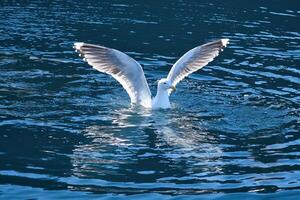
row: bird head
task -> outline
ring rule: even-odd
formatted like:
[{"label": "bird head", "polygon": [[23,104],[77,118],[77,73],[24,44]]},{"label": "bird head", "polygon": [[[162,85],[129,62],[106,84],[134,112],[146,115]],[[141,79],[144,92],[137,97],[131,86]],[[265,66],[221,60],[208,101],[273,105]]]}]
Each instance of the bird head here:
[{"label": "bird head", "polygon": [[172,85],[171,81],[168,80],[164,78],[162,80],[161,78],[158,82],[158,90],[162,90],[166,91],[171,90],[175,91],[176,90],[175,86]]}]

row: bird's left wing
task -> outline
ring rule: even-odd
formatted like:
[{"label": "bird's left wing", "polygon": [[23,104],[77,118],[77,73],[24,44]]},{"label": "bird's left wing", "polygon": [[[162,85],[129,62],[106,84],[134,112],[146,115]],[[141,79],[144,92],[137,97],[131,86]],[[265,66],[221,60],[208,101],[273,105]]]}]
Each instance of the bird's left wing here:
[{"label": "bird's left wing", "polygon": [[140,64],[126,54],[114,49],[108,48],[101,46],[84,43],[74,43],[74,48],[83,56],[85,61],[94,68],[99,71],[113,76],[124,88],[130,97],[132,103],[140,104],[146,107],[151,107],[151,93],[148,86],[143,70]]},{"label": "bird's left wing", "polygon": [[229,43],[229,39],[222,39],[211,42],[205,44],[194,48],[189,51],[182,56],[173,66],[170,72],[169,73],[167,78],[172,84],[174,86],[184,78],[190,74],[200,69],[205,66],[210,62],[217,56],[218,56],[220,50],[224,48]]}]

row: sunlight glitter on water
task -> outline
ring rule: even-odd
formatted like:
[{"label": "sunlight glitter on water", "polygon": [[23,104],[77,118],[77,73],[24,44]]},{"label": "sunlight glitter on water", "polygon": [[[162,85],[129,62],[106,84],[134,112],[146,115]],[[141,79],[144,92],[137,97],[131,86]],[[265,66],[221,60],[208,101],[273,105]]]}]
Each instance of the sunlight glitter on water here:
[{"label": "sunlight glitter on water", "polygon": [[[294,1],[272,3],[259,1],[235,3],[222,1],[210,2],[175,1],[168,4],[160,2],[126,2],[94,1],[84,2],[64,1],[46,2],[40,1],[17,3],[5,1],[0,3],[0,158],[0,198],[36,198],[42,196],[47,199],[71,198],[76,195],[80,198],[131,198],[168,199],[172,196],[176,198],[197,199],[200,193],[202,199],[278,198],[299,199],[299,160],[300,100],[299,95],[300,71],[298,63],[300,34],[298,24],[300,14]],[[126,93],[113,78],[95,71],[85,63],[73,52],[72,45],[74,41],[83,41],[119,49],[139,61],[143,66],[152,94],[157,90],[155,81],[166,76],[173,63],[189,49],[214,39],[229,37],[232,42],[221,55],[202,70],[192,75],[179,84],[176,92],[171,97],[172,109],[165,111],[152,111],[131,107]]]}]

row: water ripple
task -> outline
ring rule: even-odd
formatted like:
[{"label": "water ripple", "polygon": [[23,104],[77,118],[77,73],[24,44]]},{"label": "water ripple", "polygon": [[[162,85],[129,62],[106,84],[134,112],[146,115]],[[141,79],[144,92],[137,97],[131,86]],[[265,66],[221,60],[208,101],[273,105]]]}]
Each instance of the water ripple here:
[{"label": "water ripple", "polygon": [[[167,4],[160,2],[132,2],[112,3],[108,1],[65,1],[45,2],[40,0],[33,2],[16,2],[4,1],[0,3],[0,161],[0,196],[5,199],[20,198],[44,198],[54,199],[77,196],[83,199],[92,197],[115,198],[138,198],[161,199],[178,198],[197,199],[201,193],[203,198],[226,199],[238,198],[283,198],[297,199],[299,195],[300,145],[298,133],[300,129],[300,93],[299,44],[300,38],[298,5],[293,1],[272,3],[255,1],[250,3],[173,1]],[[150,111],[130,106],[128,95],[115,80],[88,67],[73,51],[72,44],[76,41],[84,41],[115,48],[125,52],[141,63],[153,94],[156,90],[156,80],[165,77],[175,61],[188,50],[203,43],[221,37],[228,37],[232,42],[220,56],[202,70],[193,74],[179,84],[177,92],[171,96],[173,110],[163,111]]]}]

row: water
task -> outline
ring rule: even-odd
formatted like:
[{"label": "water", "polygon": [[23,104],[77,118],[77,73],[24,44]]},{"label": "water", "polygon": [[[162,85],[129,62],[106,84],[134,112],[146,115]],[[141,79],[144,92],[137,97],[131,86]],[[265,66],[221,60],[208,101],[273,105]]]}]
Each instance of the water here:
[{"label": "water", "polygon": [[[0,4],[0,186],[0,199],[24,199],[95,198],[121,198],[167,199],[171,198],[236,199],[246,198],[251,199],[298,199],[300,195],[300,120],[300,90],[299,45],[300,39],[299,22],[300,12],[298,1],[254,1],[248,2],[224,1],[171,1],[167,2],[139,1],[31,1],[18,2],[2,0]],[[115,80],[94,70],[81,60],[72,48],[73,42],[83,41],[115,48],[127,53],[142,64],[152,92],[156,92],[156,80],[166,76],[172,64],[187,50],[217,38],[230,38],[231,43],[217,59],[202,70],[179,83],[177,92],[171,96],[172,109],[167,111],[150,111],[130,107],[128,96]]]}]

